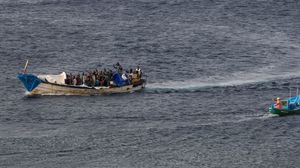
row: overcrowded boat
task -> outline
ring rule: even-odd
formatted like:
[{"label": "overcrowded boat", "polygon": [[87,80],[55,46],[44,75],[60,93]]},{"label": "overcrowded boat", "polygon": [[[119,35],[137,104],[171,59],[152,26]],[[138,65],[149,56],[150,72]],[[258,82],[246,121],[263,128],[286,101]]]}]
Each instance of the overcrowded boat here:
[{"label": "overcrowded boat", "polygon": [[142,72],[139,66],[134,70],[125,71],[119,63],[114,65],[114,70],[105,70],[107,69],[99,70],[98,69],[84,73],[84,72],[74,75],[70,73],[63,72],[57,75],[38,75],[27,73],[28,61],[27,61],[23,72],[18,74],[17,77],[23,84],[26,90],[26,95],[30,96],[39,95],[96,95],[118,93],[128,93],[140,90],[144,88],[146,84],[146,80],[143,78]]}]

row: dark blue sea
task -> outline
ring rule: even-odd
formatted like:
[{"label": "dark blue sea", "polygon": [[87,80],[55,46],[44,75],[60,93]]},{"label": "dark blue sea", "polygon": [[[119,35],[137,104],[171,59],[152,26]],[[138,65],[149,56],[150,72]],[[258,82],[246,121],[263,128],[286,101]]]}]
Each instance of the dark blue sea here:
[{"label": "dark blue sea", "polygon": [[[104,167],[137,168],[175,167],[182,168],[214,167],[239,168],[296,168],[300,166],[300,114],[281,117],[268,114],[268,107],[276,97],[286,98],[297,93],[297,88],[300,84],[300,0],[294,0],[0,0],[0,146],[0,167],[7,168],[25,167],[46,168],[100,168]],[[43,96],[31,98],[25,96],[25,89],[15,76],[23,69],[27,58],[29,62],[28,71],[35,74],[57,74],[63,71],[73,73],[110,67],[118,61],[127,69],[140,65],[148,81],[145,89],[141,92],[98,96]]]}]

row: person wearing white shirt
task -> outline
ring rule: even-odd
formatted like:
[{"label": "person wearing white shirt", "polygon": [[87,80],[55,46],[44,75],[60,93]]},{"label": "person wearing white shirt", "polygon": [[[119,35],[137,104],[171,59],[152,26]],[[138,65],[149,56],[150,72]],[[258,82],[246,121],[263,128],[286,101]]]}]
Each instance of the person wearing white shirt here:
[{"label": "person wearing white shirt", "polygon": [[136,71],[139,77],[141,77],[142,72],[141,71],[140,67],[138,66],[137,65]]}]

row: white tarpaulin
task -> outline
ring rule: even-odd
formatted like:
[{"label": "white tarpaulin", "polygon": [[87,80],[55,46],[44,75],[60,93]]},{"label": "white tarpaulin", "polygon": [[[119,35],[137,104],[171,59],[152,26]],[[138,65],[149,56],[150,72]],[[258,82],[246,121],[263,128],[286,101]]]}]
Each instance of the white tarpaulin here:
[{"label": "white tarpaulin", "polygon": [[38,79],[39,78],[44,81],[47,81],[51,83],[61,84],[65,84],[66,74],[65,72],[60,73],[62,74],[56,75],[38,75]]}]

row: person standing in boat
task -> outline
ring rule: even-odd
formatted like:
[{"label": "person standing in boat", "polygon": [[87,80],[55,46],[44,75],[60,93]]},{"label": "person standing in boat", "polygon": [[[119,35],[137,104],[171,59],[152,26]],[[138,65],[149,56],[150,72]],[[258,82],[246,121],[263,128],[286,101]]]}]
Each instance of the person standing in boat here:
[{"label": "person standing in boat", "polygon": [[122,73],[123,69],[119,62],[117,62],[114,66],[115,69],[117,69],[118,73]]},{"label": "person standing in boat", "polygon": [[275,104],[275,108],[278,109],[282,109],[282,103],[279,97],[276,97],[278,98],[274,101],[276,101]]},{"label": "person standing in boat", "polygon": [[138,66],[137,65],[136,72],[137,73],[139,78],[141,78],[142,74],[141,68]]},{"label": "person standing in boat", "polygon": [[128,76],[130,81],[132,81],[133,77],[133,71],[134,70],[130,69],[129,74]]}]

